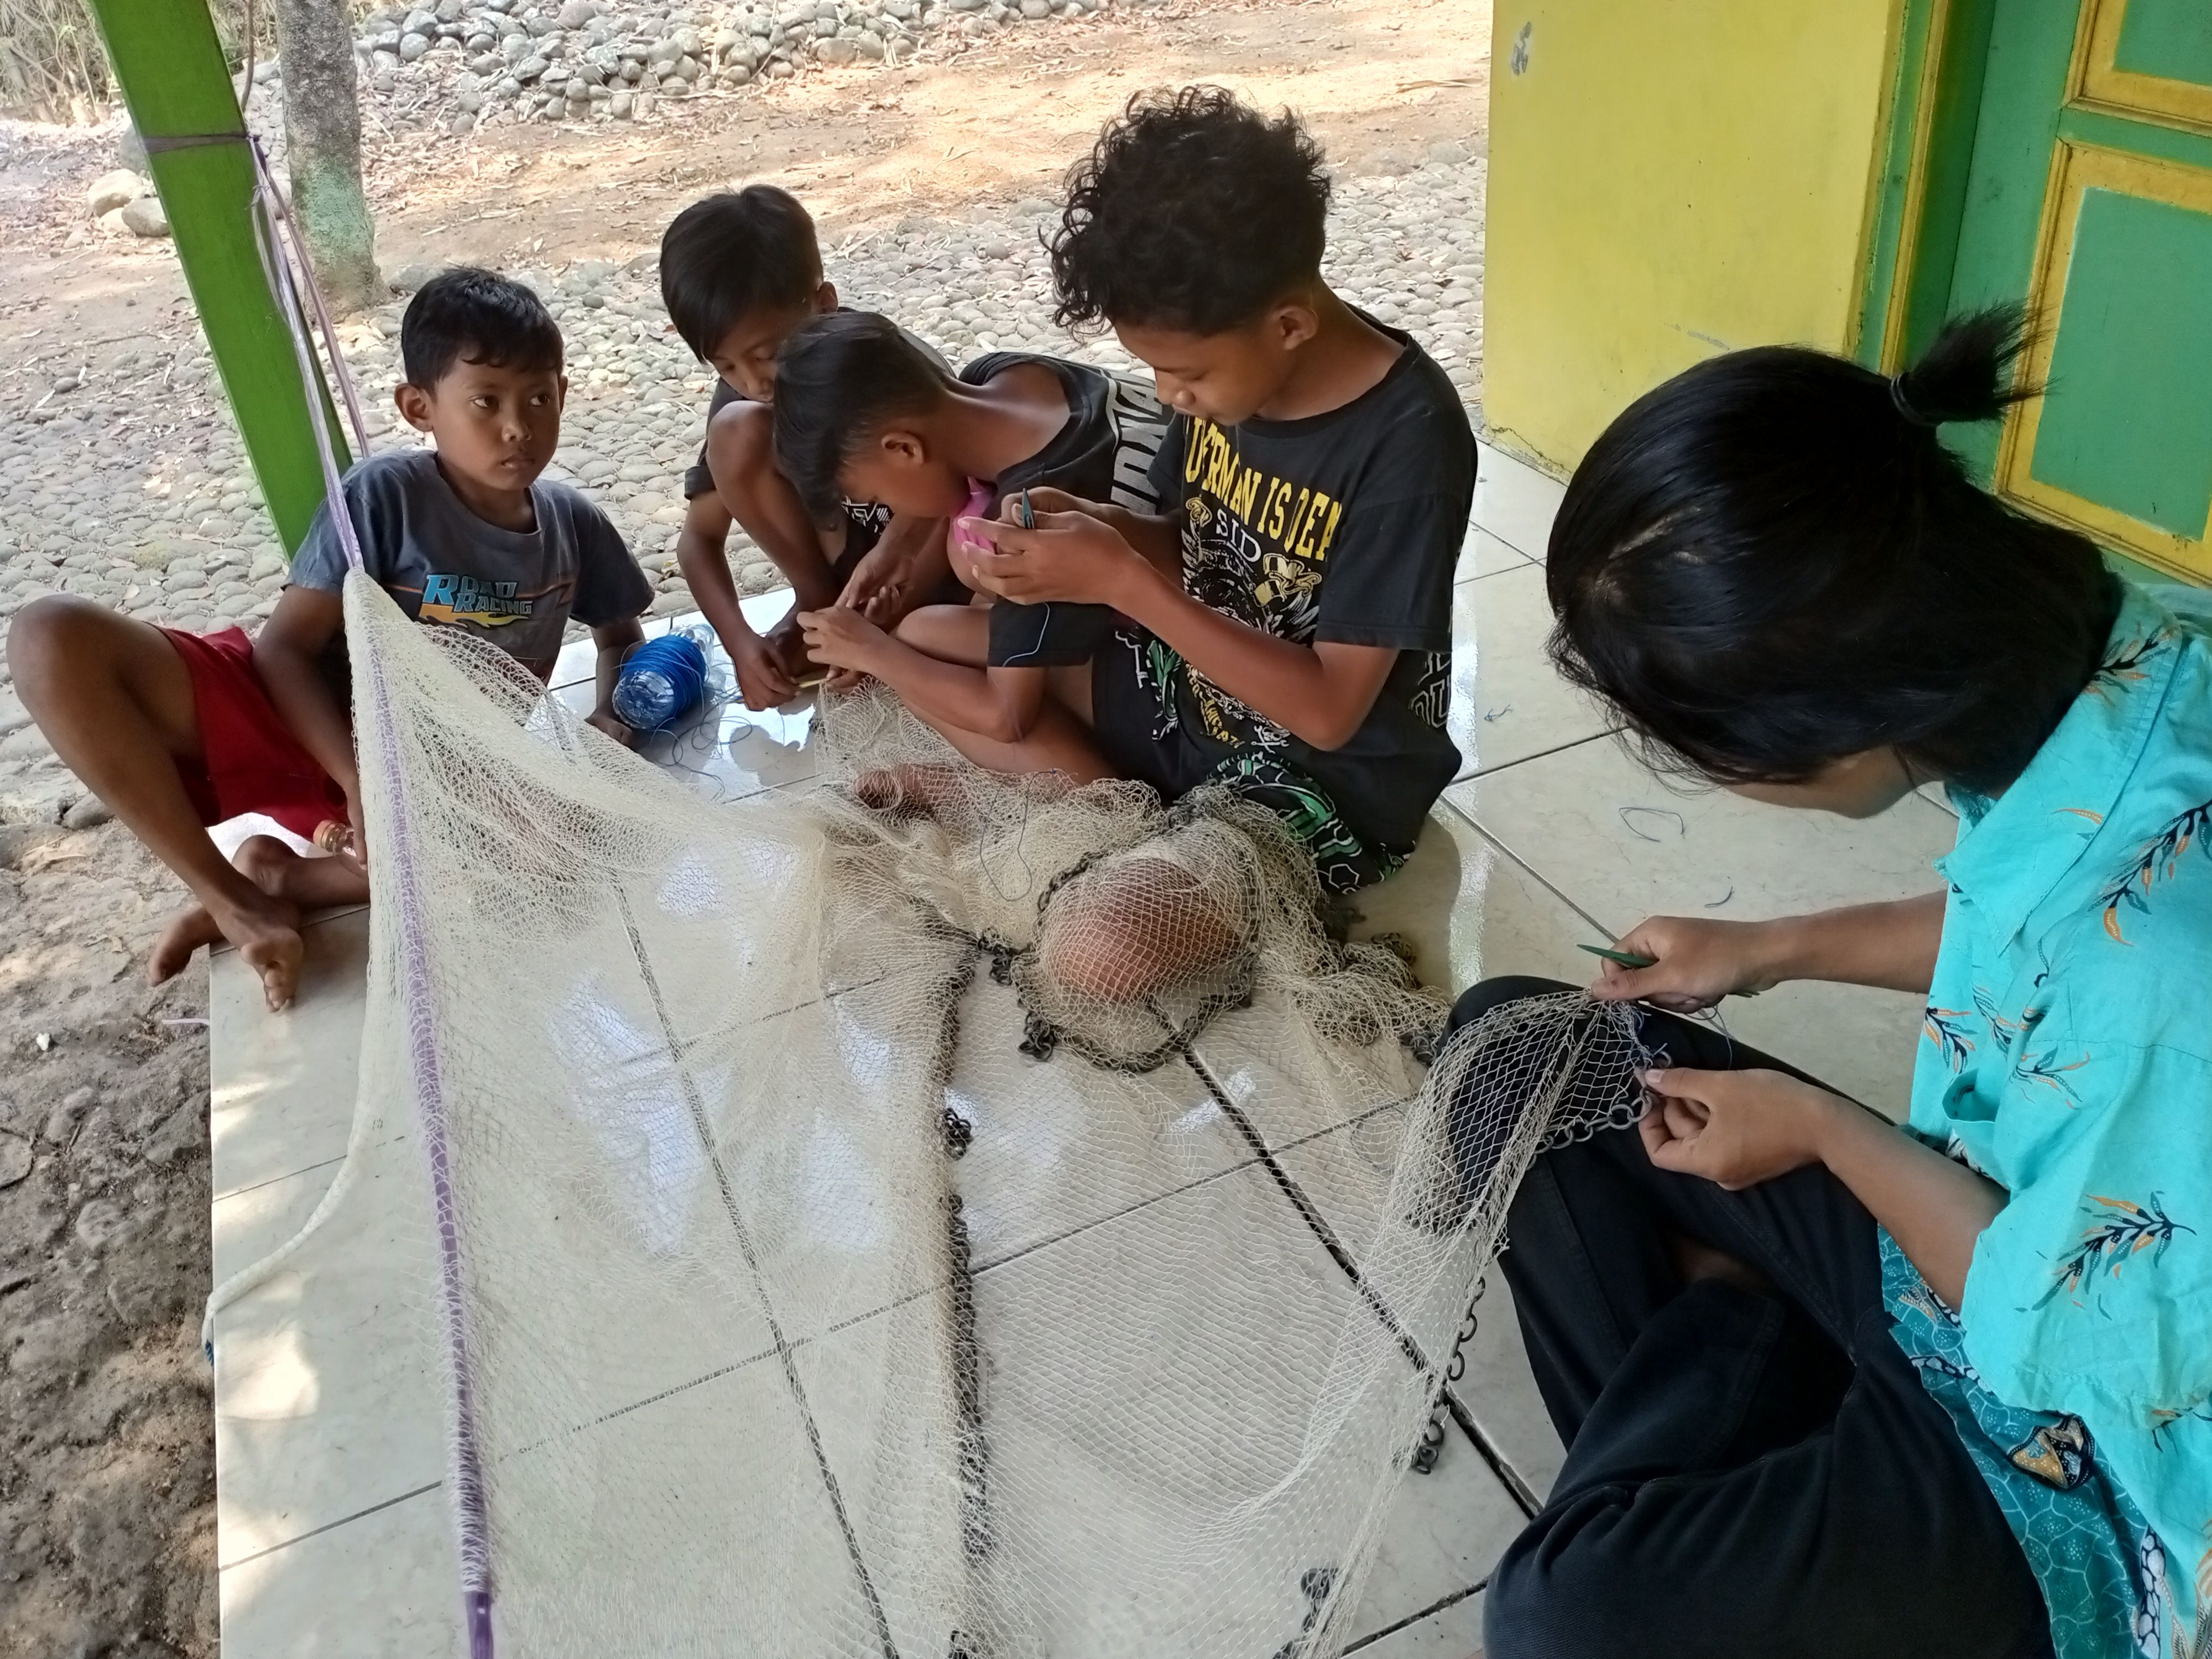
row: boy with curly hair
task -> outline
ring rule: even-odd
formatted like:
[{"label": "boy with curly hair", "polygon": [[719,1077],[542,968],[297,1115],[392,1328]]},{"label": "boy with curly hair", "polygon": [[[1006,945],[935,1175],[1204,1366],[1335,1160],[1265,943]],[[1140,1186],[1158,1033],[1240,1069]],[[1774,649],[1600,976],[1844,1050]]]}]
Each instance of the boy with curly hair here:
[{"label": "boy with curly hair", "polygon": [[[1320,150],[1293,115],[1265,116],[1217,87],[1136,97],[1072,174],[1068,203],[1050,247],[1063,325],[1106,325],[1147,366],[1175,418],[1154,467],[1159,514],[1037,490],[1036,527],[988,525],[994,550],[976,559],[979,584],[1008,600],[1103,604],[1127,619],[1093,658],[1081,717],[1108,772],[1152,782],[1167,799],[1212,781],[1273,809],[1313,855],[1323,890],[1341,893],[1386,876],[1403,860],[1461,757],[1447,732],[1453,574],[1472,504],[1476,446],[1450,380],[1417,342],[1345,302],[1321,275],[1329,191]],[[1115,938],[1115,908],[1104,905],[1091,933],[1102,986],[1143,981],[1121,971],[1142,941]],[[1014,744],[988,763],[1008,771],[1037,769],[1042,759]]]}]

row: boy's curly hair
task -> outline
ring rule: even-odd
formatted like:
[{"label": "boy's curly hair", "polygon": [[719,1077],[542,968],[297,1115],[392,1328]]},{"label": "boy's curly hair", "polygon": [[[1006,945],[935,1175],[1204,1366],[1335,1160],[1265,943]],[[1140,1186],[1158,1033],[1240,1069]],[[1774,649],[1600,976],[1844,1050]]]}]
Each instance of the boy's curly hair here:
[{"label": "boy's curly hair", "polygon": [[1068,176],[1068,198],[1060,227],[1048,242],[1059,299],[1055,319],[1069,328],[1119,321],[1212,335],[1240,326],[1321,270],[1330,189],[1319,147],[1288,111],[1270,119],[1223,88],[1202,85],[1137,94]]}]

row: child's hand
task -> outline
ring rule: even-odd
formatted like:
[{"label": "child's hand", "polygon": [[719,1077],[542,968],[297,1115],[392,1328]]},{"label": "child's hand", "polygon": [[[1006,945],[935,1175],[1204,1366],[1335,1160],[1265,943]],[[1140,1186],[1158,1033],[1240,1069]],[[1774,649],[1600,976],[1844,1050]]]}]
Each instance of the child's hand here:
[{"label": "child's hand", "polygon": [[597,709],[587,716],[587,723],[626,747],[635,747],[637,734],[634,729],[608,709]]},{"label": "child's hand", "polygon": [[942,521],[917,521],[895,518],[876,545],[860,559],[836,603],[856,610],[882,627],[893,627],[942,580],[949,557]]},{"label": "child's hand", "polygon": [[1150,568],[1115,529],[1082,512],[1038,514],[1036,528],[1027,529],[991,520],[969,520],[961,521],[976,538],[989,543],[990,549],[974,558],[975,586],[1000,597],[1022,604],[1054,602],[1100,604],[1119,608],[1131,579]]},{"label": "child's hand", "polygon": [[1588,988],[1595,1000],[1643,1001],[1674,1013],[1693,1013],[1712,1006],[1731,993],[1754,993],[1771,988],[1781,978],[1767,960],[1769,933],[1761,923],[1675,917],[1648,918],[1618,943],[1622,951],[1655,958],[1651,965],[1638,969],[1606,961],[1599,978]]},{"label": "child's hand", "polygon": [[[1040,486],[1027,491],[1027,498],[1034,514],[1077,513],[1092,513],[1095,504],[1055,487]],[[1002,497],[999,515],[1000,521],[1017,526],[1020,524],[1024,492],[1017,490]]]},{"label": "child's hand", "polygon": [[857,609],[840,605],[799,614],[810,655],[816,662],[831,669],[861,674],[874,672],[878,655],[889,636]]},{"label": "child's hand", "polygon": [[1668,1067],[1642,1073],[1650,1103],[1638,1127],[1654,1167],[1701,1176],[1733,1191],[1821,1160],[1825,1134],[1836,1113],[1856,1110],[1839,1097],[1771,1070],[1720,1071]]},{"label": "child's hand", "polygon": [[731,646],[731,655],[743,702],[748,708],[759,711],[781,706],[797,695],[795,678],[786,670],[772,641],[749,631]]},{"label": "child's hand", "polygon": [[347,802],[349,832],[343,841],[331,849],[334,855],[346,860],[365,877],[368,873],[368,855],[365,830],[365,815],[357,788],[347,791]]}]

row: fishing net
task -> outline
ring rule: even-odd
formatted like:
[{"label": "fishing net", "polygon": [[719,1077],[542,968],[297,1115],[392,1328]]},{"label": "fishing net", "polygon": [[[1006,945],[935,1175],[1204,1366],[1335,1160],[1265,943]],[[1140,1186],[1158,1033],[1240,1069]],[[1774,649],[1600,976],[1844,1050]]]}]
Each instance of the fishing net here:
[{"label": "fishing net", "polygon": [[1328,1656],[1341,1650],[1386,1512],[1442,1395],[1455,1334],[1518,1175],[1540,1143],[1615,1115],[1632,1093],[1630,1020],[1571,997],[1504,1009],[1434,1054],[1446,1008],[1388,948],[1331,938],[1311,871],[1271,815],[1203,791],[1167,810],[1144,787],[1002,779],[976,771],[880,693],[830,698],[820,719],[830,780],[719,805],[603,738],[507,657],[451,629],[418,628],[358,574],[344,592],[374,895],[362,1109],[411,1115],[433,1193],[440,1271],[423,1303],[449,1359],[453,1500],[473,1649],[544,1656],[761,1654],[1038,1659],[1117,1655]]},{"label": "fishing net", "polygon": [[[1634,1115],[1635,1016],[1569,994],[1506,1004],[1438,1044],[1445,1008],[1386,946],[1332,938],[1311,867],[1273,816],[1203,789],[1165,811],[1147,788],[982,775],[880,691],[829,698],[820,724],[828,781],[714,803],[595,732],[506,654],[456,629],[416,627],[362,570],[327,409],[305,403],[348,563],[344,604],[374,901],[359,1102],[345,1164],[302,1234],[212,1296],[213,1313],[295,1251],[362,1180],[427,1172],[434,1265],[415,1310],[444,1352],[459,1584],[471,1656],[757,1655],[945,1659],[1322,1659],[1342,1650],[1399,1478],[1432,1462],[1468,1309],[1521,1173],[1540,1147]],[[252,146],[264,269],[307,387],[319,378],[311,317],[359,443],[361,407],[265,159]]]}]

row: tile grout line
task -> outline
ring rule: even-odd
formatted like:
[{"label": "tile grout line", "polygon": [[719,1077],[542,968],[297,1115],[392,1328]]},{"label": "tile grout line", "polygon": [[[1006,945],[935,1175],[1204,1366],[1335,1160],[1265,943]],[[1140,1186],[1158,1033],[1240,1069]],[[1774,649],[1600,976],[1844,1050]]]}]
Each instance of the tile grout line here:
[{"label": "tile grout line", "polygon": [[[365,902],[335,907],[316,915],[302,923],[299,931],[304,935],[307,933],[347,917],[367,911],[370,906]],[[221,939],[209,948],[210,963],[216,956],[234,954],[236,947],[225,939]]]},{"label": "tile grout line", "polygon": [[1450,1593],[1428,1606],[1395,1622],[1350,1643],[1344,1650],[1346,1656],[1369,1647],[1416,1624],[1460,1604],[1486,1589],[1488,1580],[1486,1577],[1462,1589]]},{"label": "tile grout line", "polygon": [[230,1562],[218,1564],[218,1574],[248,1564],[442,1487],[446,1484],[441,1479],[379,1502],[351,1514],[330,1521],[295,1536],[267,1546]]},{"label": "tile grout line", "polygon": [[1583,738],[1570,739],[1545,749],[1486,768],[1481,768],[1454,778],[1447,789],[1479,780],[1495,777],[1516,767],[1556,755],[1594,741],[1617,737],[1622,728],[1614,725]]},{"label": "tile grout line", "polygon": [[[1261,1167],[1263,1158],[1253,1154],[1218,1170],[1194,1178],[1174,1188],[1137,1200],[1120,1210],[1018,1248],[975,1268],[979,1277],[1036,1253],[1218,1182]],[[566,1432],[580,1432],[728,1376],[773,1356],[776,1350],[767,1348],[605,1413]],[[224,1571],[443,1486],[442,1480],[381,1500],[352,1514],[332,1520],[218,1568]],[[879,1307],[853,1315],[794,1343],[794,1346],[812,1346],[942,1289],[935,1284]],[[1385,1106],[1288,1141],[1279,1151],[1291,1151],[1339,1133],[1390,1108]]]},{"label": "tile grout line", "polygon": [[[1316,1203],[1291,1174],[1202,1058],[1188,1045],[1182,1051],[1187,1065],[1200,1077],[1216,1103],[1254,1151],[1320,1244],[1418,1369],[1426,1370],[1431,1364],[1400,1323],[1394,1310],[1368,1284]],[[1435,1404],[1443,1407],[1504,1487],[1509,1498],[1529,1517],[1535,1513],[1533,1489],[1481,1429],[1470,1409],[1454,1393],[1448,1380],[1440,1384]]]}]

